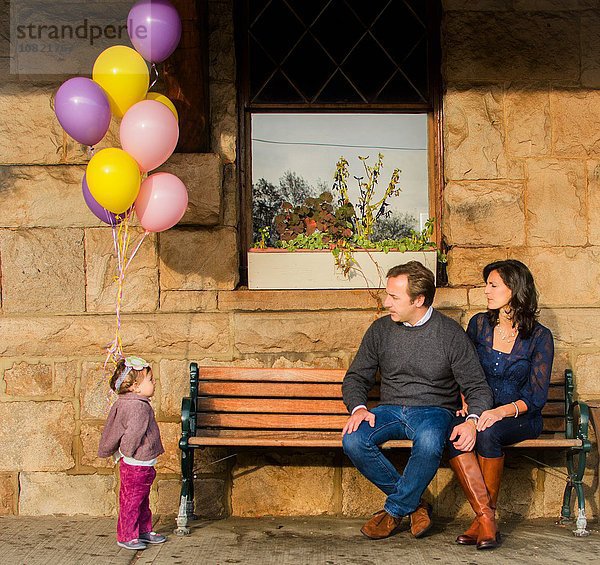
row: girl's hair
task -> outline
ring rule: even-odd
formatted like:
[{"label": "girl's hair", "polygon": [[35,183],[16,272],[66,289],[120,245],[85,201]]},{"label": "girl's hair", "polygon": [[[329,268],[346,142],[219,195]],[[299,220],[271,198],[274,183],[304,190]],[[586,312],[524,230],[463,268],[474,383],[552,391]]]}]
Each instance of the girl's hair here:
[{"label": "girl's hair", "polygon": [[115,387],[118,379],[126,369],[125,363],[125,359],[120,359],[117,363],[116,368],[110,380],[110,388],[118,394],[123,394],[129,391],[132,386],[136,383],[141,383],[146,375],[147,368],[139,370],[131,368],[117,390]]},{"label": "girl's hair", "polygon": [[[492,271],[497,271],[503,281],[512,292],[512,296],[509,305],[512,311],[511,315],[513,324],[517,326],[522,338],[527,339],[532,332],[539,314],[538,303],[538,294],[532,274],[526,265],[517,260],[511,259],[489,263],[483,270],[483,278],[486,283],[489,275]],[[493,327],[497,324],[500,311],[488,309],[488,318]]]}]

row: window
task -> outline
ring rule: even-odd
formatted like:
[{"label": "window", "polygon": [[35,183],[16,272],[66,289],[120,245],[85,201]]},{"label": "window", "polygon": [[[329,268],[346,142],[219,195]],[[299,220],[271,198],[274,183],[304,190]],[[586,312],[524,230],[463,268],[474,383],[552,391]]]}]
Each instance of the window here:
[{"label": "window", "polygon": [[269,207],[269,194],[299,198],[330,189],[337,159],[343,155],[350,164],[351,175],[361,176],[359,156],[369,156],[369,163],[374,164],[380,151],[384,156],[384,168],[380,184],[386,184],[394,167],[402,169],[399,186],[404,190],[395,203],[395,220],[420,228],[426,215],[439,217],[439,180],[441,168],[439,136],[439,2],[429,0],[246,0],[236,16],[241,127],[242,163],[240,170],[243,199],[242,222],[242,266],[261,217],[253,218]]}]

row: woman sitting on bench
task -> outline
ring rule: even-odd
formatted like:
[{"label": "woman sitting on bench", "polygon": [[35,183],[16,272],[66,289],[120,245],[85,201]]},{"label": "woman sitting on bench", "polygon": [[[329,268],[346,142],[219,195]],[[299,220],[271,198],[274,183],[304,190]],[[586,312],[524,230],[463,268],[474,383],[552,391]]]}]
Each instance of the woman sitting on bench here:
[{"label": "woman sitting on bench", "polygon": [[[542,411],[547,399],[554,353],[553,337],[550,330],[537,322],[538,310],[537,292],[533,277],[526,265],[514,259],[489,263],[483,270],[488,311],[473,316],[469,323],[467,333],[473,342],[494,397],[494,408],[483,412],[476,422],[478,432],[473,452],[458,451],[452,444],[453,436],[449,444],[450,464],[477,516],[469,528],[455,540],[459,544],[476,545],[478,549],[494,548],[498,545],[500,537],[495,520],[495,511],[504,463],[503,447],[523,440],[537,438],[542,432]],[[457,416],[466,416],[468,407],[464,406]]]}]

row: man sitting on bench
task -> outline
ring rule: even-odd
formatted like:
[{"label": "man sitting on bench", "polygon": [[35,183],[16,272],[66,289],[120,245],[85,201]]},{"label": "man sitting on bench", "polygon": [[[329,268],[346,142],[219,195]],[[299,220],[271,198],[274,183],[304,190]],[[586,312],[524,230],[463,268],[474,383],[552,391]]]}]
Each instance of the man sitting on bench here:
[{"label": "man sitting on bench", "polygon": [[[462,406],[461,391],[470,410],[466,421],[452,429],[453,446],[462,451],[471,451],[475,445],[477,417],[492,406],[492,394],[471,342],[460,325],[432,308],[435,291],[434,274],[415,260],[392,268],[387,275],[386,298],[384,304],[391,314],[375,321],[366,332],[356,356],[345,376],[342,387],[343,400],[351,415],[343,430],[343,448],[358,470],[387,495],[384,509],[374,515],[360,530],[365,536],[372,539],[387,538],[398,530],[402,517],[411,515],[411,531],[416,538],[424,535],[431,525],[427,506],[421,502],[422,494],[435,475],[456,413]],[[410,456],[402,475],[384,455],[378,445],[392,439],[410,439],[413,443]],[[375,383],[377,370],[381,378],[379,405],[371,410],[366,409],[368,393]]]}]

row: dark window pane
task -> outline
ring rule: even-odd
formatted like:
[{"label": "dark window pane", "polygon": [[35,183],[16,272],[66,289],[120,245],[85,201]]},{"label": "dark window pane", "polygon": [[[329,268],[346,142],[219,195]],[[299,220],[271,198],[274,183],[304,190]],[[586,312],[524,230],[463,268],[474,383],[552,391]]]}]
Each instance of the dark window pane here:
[{"label": "dark window pane", "polygon": [[265,52],[259,44],[252,38],[250,38],[250,50],[249,55],[252,62],[252,71],[250,74],[250,92],[253,94],[259,94],[269,76],[272,74],[275,67],[272,60]]},{"label": "dark window pane", "polygon": [[401,68],[419,92],[423,100],[428,100],[429,96],[428,76],[427,72],[428,58],[428,54],[425,40],[422,40],[403,63]]},{"label": "dark window pane", "polygon": [[356,14],[364,25],[368,27],[372,24],[375,19],[379,17],[382,11],[391,0],[346,0],[348,4]]},{"label": "dark window pane", "polygon": [[[259,101],[263,103],[280,103],[282,99],[291,103],[301,103],[306,101],[292,85],[288,79],[279,70],[260,93]],[[257,102],[257,100],[253,100],[253,102]]]},{"label": "dark window pane", "polygon": [[320,94],[315,102],[328,103],[360,103],[364,101],[360,95],[356,90],[346,79],[341,72],[338,71]]},{"label": "dark window pane", "polygon": [[250,0],[248,3],[249,9],[248,7],[249,13],[248,11],[249,21],[251,25],[259,14],[263,11],[265,7],[273,1],[271,0]]},{"label": "dark window pane", "polygon": [[258,18],[255,23],[251,27],[251,34],[256,40],[275,61],[276,63],[280,63],[300,37],[305,29],[303,25],[282,1],[273,1]]},{"label": "dark window pane", "polygon": [[400,65],[419,41],[426,37],[426,31],[423,26],[409,9],[401,2],[393,2],[386,9],[382,17],[377,21],[373,27],[373,32],[377,39],[391,56],[396,63]]},{"label": "dark window pane", "polygon": [[296,47],[285,62],[283,68],[286,73],[300,90],[309,100],[313,98],[325,83],[335,70],[336,66],[312,37],[307,35],[302,40]]},{"label": "dark window pane", "polygon": [[338,64],[341,63],[351,50],[365,33],[365,27],[357,19],[352,12],[342,0],[338,0],[329,5],[329,6],[318,19],[312,29],[313,33],[317,36],[319,40],[327,50],[331,54]]},{"label": "dark window pane", "polygon": [[416,88],[411,83],[402,73],[397,72],[390,81],[383,89],[381,93],[377,96],[376,102],[381,103],[421,103],[423,100]]},{"label": "dark window pane", "polygon": [[326,8],[329,2],[334,0],[287,0],[288,4],[301,19],[306,26],[310,26],[321,12]]},{"label": "dark window pane", "polygon": [[368,100],[372,100],[376,94],[394,72],[396,67],[382,49],[370,36],[366,36],[352,53],[347,61],[342,67],[345,72],[351,81]]}]

